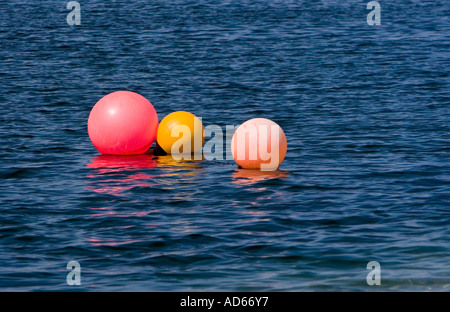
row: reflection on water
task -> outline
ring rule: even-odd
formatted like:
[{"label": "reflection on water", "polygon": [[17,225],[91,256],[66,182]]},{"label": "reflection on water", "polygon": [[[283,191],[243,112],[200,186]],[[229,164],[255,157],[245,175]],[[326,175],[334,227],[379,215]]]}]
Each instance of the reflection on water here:
[{"label": "reflection on water", "polygon": [[163,167],[167,170],[172,171],[187,169],[187,170],[200,167],[200,165],[201,161],[195,160],[176,160],[170,155],[167,155],[163,156],[154,157],[156,162],[159,167]]},{"label": "reflection on water", "polygon": [[118,172],[124,170],[138,170],[144,168],[151,168],[156,166],[157,164],[152,154],[144,154],[140,155],[121,156],[111,155],[97,155],[95,158],[91,159],[91,163],[86,166],[92,168],[98,169],[98,173]]},{"label": "reflection on water", "polygon": [[[158,170],[161,171],[164,178],[160,178],[160,182],[163,183],[165,189],[174,189],[174,186],[179,184],[180,182],[195,181],[200,173],[203,172],[203,167],[202,160],[175,160],[170,154],[165,156],[158,156],[156,159]],[[181,189],[178,188],[180,196],[182,195]],[[190,194],[190,191],[187,193]]]},{"label": "reflection on water", "polygon": [[149,215],[153,213],[157,213],[160,209],[141,210],[137,211],[125,212],[119,212],[107,207],[103,207],[99,208],[90,208],[93,210],[97,211],[97,213],[91,214],[91,217],[109,217],[107,218],[114,217],[120,218],[139,217],[143,217]]},{"label": "reflection on water", "polygon": [[110,239],[103,239],[101,240],[97,238],[91,238],[89,239],[88,240],[90,245],[95,246],[107,246],[112,247],[124,245],[141,242],[141,240],[131,239],[116,240]]},{"label": "reflection on water", "polygon": [[[142,242],[134,238],[128,237],[128,233],[135,232],[134,225],[123,225],[139,217],[142,226],[147,229],[158,228],[160,224],[153,223],[153,218],[161,213],[160,208],[155,208],[152,204],[144,205],[137,208],[133,205],[143,197],[151,201],[156,196],[161,199],[175,202],[178,201],[182,202],[190,199],[192,193],[191,188],[192,183],[196,183],[196,178],[203,169],[202,161],[186,160],[176,160],[171,156],[157,156],[149,154],[127,156],[99,155],[93,158],[86,167],[90,169],[87,178],[88,185],[87,189],[96,193],[119,196],[118,201],[123,202],[127,197],[131,206],[119,207],[114,204],[114,199],[107,202],[109,204],[99,207],[91,207],[92,212],[90,217],[103,222],[115,222],[112,220],[121,220],[114,226],[108,225],[108,230],[88,239],[89,244],[93,246],[119,246]],[[171,230],[187,233],[191,231],[190,223],[182,220],[171,223]],[[115,237],[108,232],[123,233]],[[182,186],[179,182],[187,182]]]},{"label": "reflection on water", "polygon": [[88,177],[91,184],[88,189],[98,193],[103,193],[118,196],[131,189],[137,187],[151,187],[155,185],[154,179],[157,175],[147,173],[144,169],[150,169],[158,166],[152,154],[144,154],[142,155],[123,156],[107,155],[99,155],[92,159],[90,164],[87,165],[88,168],[93,168],[94,170]]},{"label": "reflection on water", "polygon": [[119,196],[132,189],[138,187],[150,187],[161,186],[169,190],[173,184],[182,181],[194,179],[198,173],[202,168],[201,161],[189,160],[175,160],[171,155],[161,156],[156,156],[149,153],[147,154],[126,156],[106,155],[98,155],[86,166],[93,169],[88,176],[89,189],[97,193],[101,193]]},{"label": "reflection on water", "polygon": [[273,171],[263,171],[251,169],[237,169],[233,172],[232,179],[233,183],[243,185],[251,185],[260,182],[273,179],[283,178],[287,177],[289,173],[286,171],[277,170]]}]

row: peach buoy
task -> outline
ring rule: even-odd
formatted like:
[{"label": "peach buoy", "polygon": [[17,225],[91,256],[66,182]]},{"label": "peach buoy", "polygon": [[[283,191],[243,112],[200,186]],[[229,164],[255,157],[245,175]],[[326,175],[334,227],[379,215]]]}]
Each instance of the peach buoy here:
[{"label": "peach buoy", "polygon": [[276,170],[283,161],[286,155],[287,149],[287,140],[284,132],[278,124],[268,119],[262,118],[255,118],[247,121],[242,124],[236,129],[231,142],[231,151],[234,159],[238,166],[245,169],[259,169],[263,171],[271,171]]}]

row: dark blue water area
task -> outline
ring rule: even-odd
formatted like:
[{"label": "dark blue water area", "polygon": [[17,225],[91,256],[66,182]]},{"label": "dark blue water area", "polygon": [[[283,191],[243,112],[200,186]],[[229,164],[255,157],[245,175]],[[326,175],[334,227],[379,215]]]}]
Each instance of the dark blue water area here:
[{"label": "dark blue water area", "polygon": [[[366,1],[225,0],[81,1],[81,26],[68,26],[66,1],[0,0],[0,291],[446,291],[450,290],[450,19],[449,1],[381,1],[381,25],[368,26]],[[284,129],[288,140],[288,153],[280,168],[273,173],[239,169],[233,160],[176,161],[169,156],[100,156],[87,134],[87,119],[94,104],[103,96],[118,89],[139,92],[153,103],[160,120],[172,111],[187,110],[202,118],[204,125],[238,125],[254,116],[272,119]],[[81,286],[67,285],[67,262],[74,260],[81,264]],[[381,268],[381,285],[368,286],[368,261],[379,261]]]}]

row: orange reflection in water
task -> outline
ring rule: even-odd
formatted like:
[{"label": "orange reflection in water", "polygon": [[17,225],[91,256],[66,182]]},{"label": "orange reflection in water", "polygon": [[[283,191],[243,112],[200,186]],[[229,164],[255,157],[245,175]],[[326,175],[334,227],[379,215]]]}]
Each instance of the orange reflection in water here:
[{"label": "orange reflection in water", "polygon": [[263,171],[252,169],[236,169],[232,175],[232,182],[236,184],[243,185],[250,185],[267,180],[287,177],[289,173],[286,171],[275,170],[273,171]]},{"label": "orange reflection in water", "polygon": [[180,170],[181,169],[191,169],[199,166],[200,161],[202,160],[188,160],[183,159],[181,160],[176,160],[170,155],[166,155],[164,156],[158,156],[155,160],[158,165],[158,166],[162,166],[167,167],[166,169]]},{"label": "orange reflection in water", "polygon": [[203,167],[200,160],[176,160],[170,155],[156,157],[158,158],[156,160],[159,168],[164,172],[164,176],[168,178],[163,180],[166,188],[170,189],[181,181],[194,180],[202,171]]}]

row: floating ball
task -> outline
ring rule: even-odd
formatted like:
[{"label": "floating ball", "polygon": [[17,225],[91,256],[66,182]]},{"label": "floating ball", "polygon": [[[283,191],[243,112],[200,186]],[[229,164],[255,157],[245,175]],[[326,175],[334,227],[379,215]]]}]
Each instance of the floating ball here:
[{"label": "floating ball", "polygon": [[157,114],[152,104],[145,98],[137,93],[126,91],[118,91],[105,96],[97,102],[91,111],[88,121],[88,133],[91,141],[101,154],[124,155],[143,154],[149,149],[155,140],[158,126],[158,119]]},{"label": "floating ball", "polygon": [[177,111],[166,116],[161,122],[158,128],[157,135],[157,143],[167,154],[180,153],[180,154],[187,153],[195,153],[200,151],[204,142],[204,129],[201,120],[191,113],[183,111]]},{"label": "floating ball", "polygon": [[255,118],[245,122],[236,129],[231,142],[231,151],[234,159],[238,166],[245,169],[259,169],[265,171],[272,171],[277,169],[284,159],[287,151],[287,140],[284,132],[280,126],[271,120],[263,118]]}]

